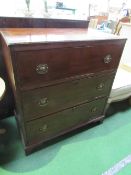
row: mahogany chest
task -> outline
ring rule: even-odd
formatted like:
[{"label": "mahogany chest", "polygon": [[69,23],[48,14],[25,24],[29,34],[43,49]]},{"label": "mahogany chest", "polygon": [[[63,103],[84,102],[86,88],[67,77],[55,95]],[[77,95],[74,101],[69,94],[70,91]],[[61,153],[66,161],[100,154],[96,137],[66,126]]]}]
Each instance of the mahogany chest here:
[{"label": "mahogany chest", "polygon": [[30,153],[35,148],[45,142],[70,131],[88,124],[94,122],[103,120],[107,101],[122,53],[126,40],[126,39],[89,29],[34,29],[36,28],[31,29],[2,29],[1,33],[4,58],[15,99],[16,105],[15,110],[18,123],[18,128],[20,129],[26,153]]}]

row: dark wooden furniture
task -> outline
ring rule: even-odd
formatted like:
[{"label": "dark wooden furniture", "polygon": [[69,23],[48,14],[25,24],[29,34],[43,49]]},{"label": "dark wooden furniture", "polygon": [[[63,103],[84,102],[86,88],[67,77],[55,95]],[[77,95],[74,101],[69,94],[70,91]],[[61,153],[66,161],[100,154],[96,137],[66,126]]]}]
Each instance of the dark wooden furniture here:
[{"label": "dark wooden furniture", "polygon": [[36,18],[14,17],[0,17],[0,28],[88,28],[89,20],[89,19],[85,20],[81,20],[65,19],[59,19],[43,18]]},{"label": "dark wooden furniture", "polygon": [[[78,20],[60,19],[38,18],[12,17],[0,17],[0,28],[88,28],[89,20]],[[9,82],[7,75],[6,69],[4,64],[3,59],[1,48],[1,37],[0,39],[0,75],[4,80],[6,84],[6,91],[4,97],[1,102],[0,105],[0,119],[13,115],[14,115],[14,99],[13,95]]]},{"label": "dark wooden furniture", "polygon": [[6,85],[6,90],[4,94],[4,96],[1,101],[0,104],[0,120],[6,117],[8,117],[12,115],[14,115],[14,101],[13,94],[10,84],[9,86],[9,82],[7,74],[6,66],[5,66],[3,57],[2,53],[1,38],[0,36],[0,75],[1,77],[4,81]]},{"label": "dark wooden furniture", "polygon": [[1,33],[2,39],[3,50],[5,61],[15,98],[16,104],[16,112],[19,128],[21,131],[26,153],[30,153],[34,148],[51,139],[75,129],[90,123],[103,120],[107,101],[112,85],[114,78],[122,53],[126,40],[118,37],[93,30],[81,29],[31,29],[3,29]]}]

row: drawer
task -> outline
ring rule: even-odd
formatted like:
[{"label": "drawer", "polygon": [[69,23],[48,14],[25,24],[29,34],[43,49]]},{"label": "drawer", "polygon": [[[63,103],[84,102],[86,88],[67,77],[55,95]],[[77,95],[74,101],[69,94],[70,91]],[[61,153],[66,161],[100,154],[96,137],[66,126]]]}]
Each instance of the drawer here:
[{"label": "drawer", "polygon": [[85,124],[89,121],[103,115],[104,107],[105,107],[106,99],[104,98],[102,99],[96,100],[92,102],[77,106],[73,108],[65,110],[61,112],[56,113],[56,114],[41,118],[27,123],[26,126],[26,130],[27,140],[28,144],[35,143],[42,141],[47,140],[62,134],[63,133],[67,132],[72,129],[80,126]]},{"label": "drawer", "polygon": [[95,41],[88,45],[83,47],[62,48],[39,50],[26,51],[22,52],[23,51],[17,52],[15,53],[16,62],[18,85],[21,89],[31,89],[41,87],[50,82],[67,78],[91,73],[94,73],[107,70],[116,69],[117,66],[119,62],[122,52],[123,44],[122,44],[117,41],[110,42],[108,41],[104,41],[99,42]]},{"label": "drawer", "polygon": [[111,88],[112,83],[114,78],[114,74],[104,74],[106,75],[102,75],[96,76],[92,78],[84,78],[55,85],[28,91],[22,92],[23,107],[24,117],[26,121],[29,121],[36,118],[37,117],[45,116],[50,114],[79,104],[85,102],[90,101],[95,98],[97,97],[104,96],[108,96],[109,93]]}]

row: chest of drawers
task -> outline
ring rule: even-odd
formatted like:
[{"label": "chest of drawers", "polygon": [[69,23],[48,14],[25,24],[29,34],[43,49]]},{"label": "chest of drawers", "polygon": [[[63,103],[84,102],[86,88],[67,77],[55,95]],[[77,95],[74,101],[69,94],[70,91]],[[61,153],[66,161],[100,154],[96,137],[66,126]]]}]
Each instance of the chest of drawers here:
[{"label": "chest of drawers", "polygon": [[26,153],[30,153],[35,148],[45,142],[70,131],[88,124],[94,122],[103,120],[107,101],[115,75],[122,53],[126,40],[126,39],[117,37],[92,30],[82,29],[4,29],[1,31],[3,52],[8,73],[11,84],[14,94],[16,105],[15,110],[18,123],[18,128],[20,129]]}]

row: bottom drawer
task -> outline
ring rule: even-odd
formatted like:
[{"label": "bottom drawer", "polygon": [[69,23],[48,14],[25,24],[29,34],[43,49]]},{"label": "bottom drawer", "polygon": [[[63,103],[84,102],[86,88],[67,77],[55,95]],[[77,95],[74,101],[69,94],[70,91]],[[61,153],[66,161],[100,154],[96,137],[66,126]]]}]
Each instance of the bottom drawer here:
[{"label": "bottom drawer", "polygon": [[103,113],[105,105],[107,99],[105,98],[101,98],[103,99],[96,100],[89,103],[82,104],[80,105],[61,112],[38,119],[27,123],[26,125],[27,139],[28,144],[35,143],[46,140],[45,141],[62,134],[63,133],[72,129],[73,128],[83,124],[94,118],[100,117]]}]

